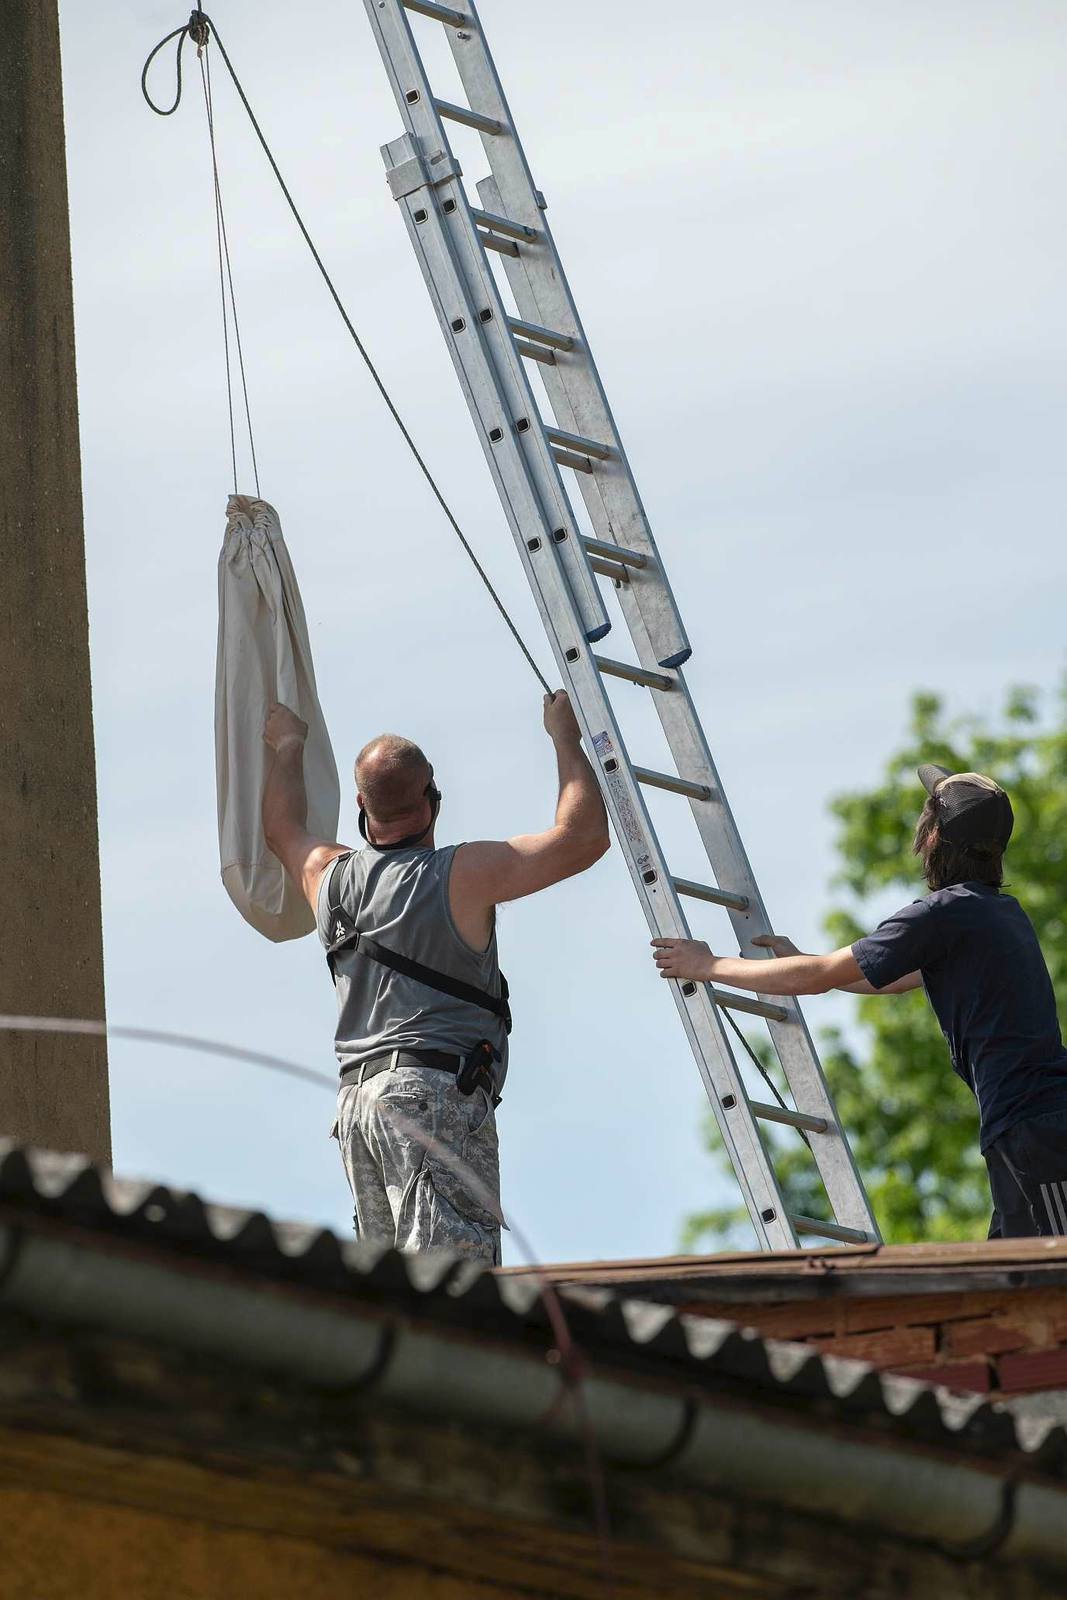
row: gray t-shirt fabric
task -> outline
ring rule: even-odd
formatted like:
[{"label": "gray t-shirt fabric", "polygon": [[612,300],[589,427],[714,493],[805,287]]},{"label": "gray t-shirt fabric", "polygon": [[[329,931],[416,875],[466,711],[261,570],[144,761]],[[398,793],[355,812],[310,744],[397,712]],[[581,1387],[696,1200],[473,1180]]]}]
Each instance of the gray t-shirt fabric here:
[{"label": "gray t-shirt fabric", "polygon": [[[440,848],[417,846],[383,852],[369,844],[343,858],[335,876],[331,867],[323,876],[318,895],[317,930],[325,948],[331,944],[329,887],[360,930],[403,956],[499,997],[501,988],[495,927],[486,950],[478,952],[463,939],[453,921],[449,900],[449,879],[457,845]],[[498,1092],[507,1071],[507,1036],[503,1020],[469,1002],[453,998],[350,949],[340,953],[335,964],[338,1017],[334,1046],[341,1072],[378,1053],[394,1049],[425,1049],[465,1055],[482,1039],[488,1039],[502,1058],[495,1070]]]}]

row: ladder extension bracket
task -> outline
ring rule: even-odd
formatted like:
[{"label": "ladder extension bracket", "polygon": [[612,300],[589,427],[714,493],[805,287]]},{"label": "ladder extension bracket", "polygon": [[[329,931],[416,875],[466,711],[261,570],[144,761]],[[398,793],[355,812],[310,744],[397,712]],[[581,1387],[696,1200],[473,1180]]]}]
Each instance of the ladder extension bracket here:
[{"label": "ladder extension bracket", "polygon": [[437,186],[462,176],[462,169],[458,161],[446,152],[441,152],[431,161],[432,173],[428,170],[427,164],[421,155],[416,155],[387,171],[387,178],[393,198],[399,201],[423,188]]}]

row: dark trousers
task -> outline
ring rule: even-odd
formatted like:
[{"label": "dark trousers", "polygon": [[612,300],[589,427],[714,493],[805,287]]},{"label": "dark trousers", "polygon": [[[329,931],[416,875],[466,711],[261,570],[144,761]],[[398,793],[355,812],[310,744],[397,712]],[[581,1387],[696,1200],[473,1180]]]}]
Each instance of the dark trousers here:
[{"label": "dark trousers", "polygon": [[984,1154],[989,1175],[994,1208],[988,1236],[992,1238],[1067,1235],[1067,1110],[1023,1121],[1008,1129]]}]

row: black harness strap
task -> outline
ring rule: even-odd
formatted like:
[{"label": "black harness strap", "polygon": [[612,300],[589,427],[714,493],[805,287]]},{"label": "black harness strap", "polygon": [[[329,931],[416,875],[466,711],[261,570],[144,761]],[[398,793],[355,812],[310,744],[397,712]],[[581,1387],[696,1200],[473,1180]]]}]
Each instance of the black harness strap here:
[{"label": "black harness strap", "polygon": [[500,973],[501,992],[499,996],[440,972],[391,949],[357,929],[354,921],[335,895],[338,871],[348,856],[340,856],[332,868],[327,890],[330,938],[325,957],[336,984],[336,959],[342,952],[353,950],[382,965],[442,993],[487,1011],[504,1021],[507,1034],[511,1033],[512,1025],[507,979]]}]

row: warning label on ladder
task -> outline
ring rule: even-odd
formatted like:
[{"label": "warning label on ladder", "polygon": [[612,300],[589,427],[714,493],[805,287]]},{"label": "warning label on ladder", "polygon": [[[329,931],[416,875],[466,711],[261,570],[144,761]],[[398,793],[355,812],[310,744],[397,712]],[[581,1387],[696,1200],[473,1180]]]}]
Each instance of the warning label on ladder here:
[{"label": "warning label on ladder", "polygon": [[593,747],[602,765],[618,825],[625,836],[639,870],[644,871],[651,865],[651,856],[640,820],[621,770],[612,740],[606,730],[593,737]]}]

